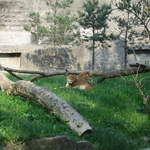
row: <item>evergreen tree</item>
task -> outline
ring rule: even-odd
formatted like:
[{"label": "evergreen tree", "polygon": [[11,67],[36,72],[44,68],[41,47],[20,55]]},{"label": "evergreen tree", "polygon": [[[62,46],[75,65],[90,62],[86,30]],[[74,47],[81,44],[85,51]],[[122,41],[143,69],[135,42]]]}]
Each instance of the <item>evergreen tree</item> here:
[{"label": "evergreen tree", "polygon": [[[147,38],[147,36],[150,40],[150,31],[149,27],[150,23],[150,1],[148,0],[141,0],[137,2],[134,2],[130,0],[120,0],[120,2],[116,3],[117,8],[121,11],[125,13],[127,17],[118,17],[114,18],[117,20],[119,26],[124,34],[125,52],[125,69],[127,66],[127,62],[128,46],[128,42],[129,40],[132,41],[134,40],[134,36],[140,36],[144,38]],[[141,26],[143,26],[143,31],[141,31],[141,33],[135,31],[135,28]],[[136,58],[136,56],[134,50],[133,51],[135,56],[135,60]]]},{"label": "evergreen tree", "polygon": [[101,42],[107,39],[109,37],[106,34],[106,29],[108,28],[107,24],[107,20],[109,15],[111,12],[111,6],[106,4],[100,5],[99,4],[98,0],[86,0],[84,4],[83,5],[83,9],[82,13],[80,10],[79,15],[79,24],[85,29],[91,29],[92,31],[92,35],[90,36],[85,36],[85,40],[92,41],[92,47],[91,45],[92,53],[92,70],[96,69],[95,68],[95,55],[96,41],[100,41]]},{"label": "evergreen tree", "polygon": [[121,0],[120,2],[116,4],[117,8],[122,11],[128,13],[132,14],[131,15],[130,23],[131,22],[133,27],[142,25],[144,27],[144,31],[145,37],[149,37],[150,40],[150,27],[149,29],[150,21],[150,0],[142,0],[135,2],[130,1],[132,0]]},{"label": "evergreen tree", "polygon": [[30,32],[34,35],[35,41],[38,43],[36,44],[41,44],[41,39],[44,37],[48,36],[49,32],[49,29],[45,26],[42,24],[41,18],[39,13],[37,12],[33,12],[29,14],[30,19],[30,23],[24,26],[24,29]]},{"label": "evergreen tree", "polygon": [[50,12],[47,18],[49,23],[50,23],[50,30],[52,38],[52,40],[54,45],[59,44],[68,44],[69,42],[73,40],[73,32],[72,32],[76,27],[75,23],[76,17],[72,14],[71,13],[69,9],[68,9],[73,2],[73,0],[48,0],[47,5],[51,7],[49,8],[52,9],[52,12]]}]

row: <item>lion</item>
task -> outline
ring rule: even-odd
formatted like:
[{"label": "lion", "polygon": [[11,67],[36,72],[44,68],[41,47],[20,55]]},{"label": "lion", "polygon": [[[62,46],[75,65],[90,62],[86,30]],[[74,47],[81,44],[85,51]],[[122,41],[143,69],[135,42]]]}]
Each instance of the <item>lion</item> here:
[{"label": "lion", "polygon": [[77,88],[83,90],[88,90],[92,88],[92,86],[89,80],[90,80],[90,76],[88,72],[83,72],[79,73],[78,75],[76,75],[72,73],[67,73],[66,79],[67,79],[66,87],[70,87]]}]

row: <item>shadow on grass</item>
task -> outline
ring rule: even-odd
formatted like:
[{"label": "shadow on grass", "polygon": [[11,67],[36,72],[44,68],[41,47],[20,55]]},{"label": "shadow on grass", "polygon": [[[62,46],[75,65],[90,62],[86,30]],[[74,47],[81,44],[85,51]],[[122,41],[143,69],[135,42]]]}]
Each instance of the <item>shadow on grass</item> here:
[{"label": "shadow on grass", "polygon": [[[5,105],[5,109],[1,110],[0,111],[0,133],[2,141],[4,139],[10,141],[26,140],[32,138],[43,137],[60,135],[64,135],[68,132],[71,132],[63,122],[60,123],[60,119],[56,118],[54,115],[50,114],[47,110],[43,109],[40,105],[36,104],[33,102],[24,101],[22,98],[17,97],[15,98],[19,100],[13,101],[12,102],[14,104],[10,104],[11,102],[6,103],[10,103],[7,105]],[[0,108],[2,108],[2,105],[0,105]]]}]

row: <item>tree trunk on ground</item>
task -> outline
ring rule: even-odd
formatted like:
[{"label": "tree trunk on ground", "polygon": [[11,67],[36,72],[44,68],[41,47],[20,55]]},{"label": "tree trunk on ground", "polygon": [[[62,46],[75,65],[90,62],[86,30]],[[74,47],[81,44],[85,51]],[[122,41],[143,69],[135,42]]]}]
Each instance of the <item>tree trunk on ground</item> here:
[{"label": "tree trunk on ground", "polygon": [[[15,82],[10,81],[9,79],[2,74],[0,74],[0,78],[2,79],[0,83],[0,85],[4,92],[10,93],[14,95],[18,95],[30,98],[31,99],[36,101],[49,110],[62,120],[66,122],[70,127],[72,129],[78,133],[78,135],[81,135],[88,131],[92,129],[86,120],[68,104],[62,99],[58,97],[48,89],[38,86],[34,84],[29,81],[25,81],[23,80]],[[5,84],[5,88],[3,88],[4,86]],[[7,82],[7,87],[6,85]],[[7,92],[8,91],[10,92]]]},{"label": "tree trunk on ground", "polygon": [[[53,70],[49,72],[33,71],[23,70],[19,70],[6,67],[0,65],[0,70],[2,70],[6,71],[12,75],[16,78],[20,80],[22,80],[35,81],[45,77],[50,77],[58,75],[65,75],[67,72],[75,74],[78,74],[84,71],[68,70],[69,69]],[[85,72],[89,72],[91,76],[98,76],[102,77],[106,79],[109,78],[113,78],[122,76],[126,76],[135,74],[140,73],[150,72],[150,66],[148,66],[141,64],[133,64],[129,65],[133,68],[128,69],[120,70],[114,72],[110,72],[106,73],[98,71],[93,71],[85,70]],[[20,73],[33,74],[34,76],[32,78],[28,79],[24,79],[21,77],[15,74],[16,73]],[[35,75],[36,74],[38,75]]]}]

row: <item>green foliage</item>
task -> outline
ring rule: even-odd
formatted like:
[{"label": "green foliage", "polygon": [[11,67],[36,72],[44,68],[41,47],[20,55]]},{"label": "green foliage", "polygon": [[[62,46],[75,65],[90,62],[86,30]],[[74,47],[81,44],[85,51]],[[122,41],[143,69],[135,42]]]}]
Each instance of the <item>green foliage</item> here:
[{"label": "green foliage", "polygon": [[108,28],[107,23],[108,18],[110,13],[111,13],[111,6],[106,4],[100,5],[99,4],[98,0],[86,0],[84,4],[83,5],[83,12],[79,11],[79,24],[85,29],[90,29],[92,30],[92,34],[91,36],[87,35],[85,35],[85,40],[88,41],[86,40],[92,41],[92,47],[91,45],[92,53],[92,70],[94,70],[95,64],[95,50],[96,46],[95,42],[98,41],[102,42],[107,39],[108,39],[108,36],[106,34],[106,29]]},{"label": "green foliage", "polygon": [[[75,40],[75,33],[73,31],[78,27],[76,26],[74,20],[75,22],[76,17],[72,15],[69,15],[69,11],[67,14],[66,12],[66,15],[59,16],[55,16],[55,18],[56,24],[54,25],[55,24],[50,24],[50,32],[53,38],[53,40],[52,38],[53,43],[60,45],[61,44],[68,44],[74,40]],[[51,19],[52,22],[53,19]],[[50,17],[52,18],[54,17]]]},{"label": "green foliage", "polygon": [[70,7],[70,6],[73,2],[75,0],[52,0],[54,1],[48,0],[47,3],[47,5],[49,5],[53,7],[53,8],[57,8],[55,7],[60,8],[64,8],[64,9],[68,7]]},{"label": "green foliage", "polygon": [[37,11],[37,13],[35,12],[31,12],[33,13],[30,13],[29,17],[32,19],[31,22],[33,25],[34,26],[36,26],[36,24],[40,24],[41,23],[40,19],[40,15]]},{"label": "green foliage", "polygon": [[52,36],[52,40],[54,44],[54,45],[63,44],[68,44],[74,40],[75,40],[75,35],[74,30],[77,29],[77,26],[75,22],[76,18],[75,15],[73,15],[69,9],[68,9],[73,2],[73,0],[56,0],[52,1],[48,1],[48,3],[47,3],[53,11],[51,14],[50,12],[47,18],[50,24],[50,32]]},{"label": "green foliage", "polygon": [[[30,14],[30,24],[24,26],[25,30],[30,31],[35,37],[38,42],[44,37],[48,37],[51,42],[53,42],[54,45],[64,44],[68,44],[76,39],[77,35],[74,31],[76,28],[77,30],[77,26],[75,22],[76,18],[75,15],[72,14],[69,9],[68,9],[73,2],[73,0],[52,0],[54,1],[48,0],[47,2],[47,6],[50,6],[50,12],[47,13],[46,19],[41,20],[40,14],[38,12],[36,13],[34,12]],[[44,24],[46,23],[47,25]]]},{"label": "green foliage", "polygon": [[[61,86],[65,85],[65,80],[64,76],[57,76],[55,77],[45,78],[38,81],[35,83],[41,86],[46,87],[53,91],[57,95],[64,99],[82,115],[85,117],[92,127],[93,131],[82,136],[83,137],[78,137],[76,133],[69,129],[67,125],[39,105],[32,101],[27,101],[21,97],[15,96],[8,96],[1,92],[0,93],[0,141],[6,140],[13,141],[27,140],[29,139],[43,137],[63,135],[69,136],[77,140],[87,140],[91,142],[94,146],[94,150],[130,150],[139,149],[150,145],[146,144],[143,140],[145,136],[149,137],[150,133],[150,121],[148,118],[146,113],[142,111],[142,107],[143,107],[141,98],[138,92],[133,83],[132,78],[128,77],[123,78],[109,79],[98,85],[95,85],[93,89],[89,91],[82,91],[77,89],[65,88],[58,88]],[[149,73],[141,76],[141,78],[145,78],[144,82],[147,83],[145,89],[146,92],[149,92],[150,87],[149,80]],[[95,82],[97,78],[93,78],[93,82]]]},{"label": "green foliage", "polygon": [[[127,63],[128,45],[128,41],[130,41],[134,42],[137,38],[135,37],[140,37],[145,38],[149,37],[150,40],[150,32],[149,28],[150,18],[150,1],[148,0],[141,0],[137,2],[136,2],[129,0],[120,0],[116,5],[119,10],[123,12],[125,17],[119,16],[121,17],[115,17],[116,22],[117,21],[120,28],[120,35],[124,35],[124,42],[125,48],[124,46],[125,52],[125,58],[124,56],[125,64],[125,68],[127,67]],[[140,31],[140,33],[139,33],[138,27],[143,27],[143,31]],[[141,30],[141,28],[139,29]]]},{"label": "green foliage", "polygon": [[33,13],[30,13],[29,18],[30,16],[30,23],[29,25],[25,25],[24,28],[25,30],[31,32],[34,36],[36,41],[39,43],[41,38],[45,37],[43,36],[48,36],[49,32],[49,29],[43,25],[42,25],[40,17],[40,14],[35,12],[31,12]]},{"label": "green foliage", "polygon": [[[130,24],[133,28],[140,25],[144,26],[144,31],[142,32],[145,32],[145,36],[150,38],[150,32],[149,28],[150,18],[150,1],[148,0],[141,0],[137,2],[133,2],[130,0],[121,0],[120,2],[116,4],[117,8],[122,11],[126,12],[132,16],[129,19]],[[131,38],[131,35],[130,36]]]},{"label": "green foliage", "polygon": [[[106,29],[108,26],[107,27],[107,22],[109,15],[111,12],[111,6],[109,5],[104,4],[99,6],[98,0],[88,0],[84,3],[83,7],[84,11],[82,13],[80,10],[79,15],[79,22],[82,27],[86,29],[92,28],[93,33],[91,37],[89,37],[89,40],[100,41],[101,41],[101,37],[106,36]],[[104,40],[103,38],[102,41]]]}]

